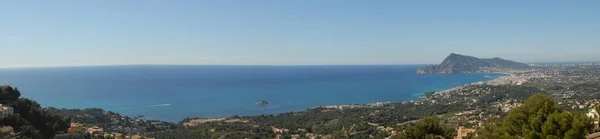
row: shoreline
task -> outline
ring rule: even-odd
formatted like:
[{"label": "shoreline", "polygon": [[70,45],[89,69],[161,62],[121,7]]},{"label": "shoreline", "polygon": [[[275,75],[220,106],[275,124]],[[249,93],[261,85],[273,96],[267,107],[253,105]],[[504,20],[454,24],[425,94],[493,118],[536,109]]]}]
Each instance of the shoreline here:
[{"label": "shoreline", "polygon": [[[278,113],[266,114],[263,115],[276,115],[286,113],[306,112],[307,110],[311,110],[320,108],[332,110],[352,109],[357,108],[373,108],[412,102],[419,102],[424,100],[423,95],[429,92],[434,92],[434,95],[450,92],[457,90],[469,85],[484,83],[495,81],[503,77],[514,76],[510,73],[498,72],[480,72],[481,76],[486,76],[485,74],[493,73],[494,74],[502,74],[500,75],[492,75],[491,80],[479,81],[459,85],[438,91],[426,91],[419,93],[418,97],[410,99],[398,101],[388,101],[386,100],[369,102],[365,103],[352,103],[344,104],[324,105],[320,106],[308,107],[303,110],[282,112]],[[187,119],[191,119],[193,120],[200,119],[200,121],[222,121],[232,119],[236,119],[235,115],[229,116],[208,117],[204,117],[192,116],[177,120],[160,120],[152,118],[152,116],[139,117],[135,116],[124,115],[122,116],[136,117],[140,119],[147,120],[156,120],[170,123],[174,123],[183,122]],[[258,116],[260,115],[237,115],[243,117],[249,117]],[[68,109],[78,109],[76,108],[65,108]],[[104,111],[110,111],[109,109]],[[469,72],[465,74],[470,74]],[[240,119],[239,116],[237,119]]]},{"label": "shoreline", "polygon": [[477,85],[488,84],[498,82],[507,84],[511,84],[505,81],[506,78],[514,77],[515,75],[511,73],[505,72],[482,72],[480,73],[485,73],[501,74],[504,76],[498,76],[491,80],[475,82],[474,83],[466,84],[458,86],[448,89],[441,91],[436,92],[433,94],[439,94],[451,92],[455,90],[458,90],[466,86],[471,85]]},{"label": "shoreline", "polygon": [[[505,72],[478,72],[484,74],[489,73],[496,74],[500,74],[503,76],[495,76],[493,77],[494,79],[484,81],[480,81],[466,84],[460,85],[447,89],[440,91],[434,91],[434,94],[444,93],[449,92],[460,89],[463,87],[470,85],[483,84],[496,81],[500,78],[508,76],[513,76],[513,74]],[[422,96],[424,94],[428,92],[425,92],[418,96]],[[488,75],[483,75],[486,76]],[[423,98],[418,98],[421,99]]]},{"label": "shoreline", "polygon": [[[475,84],[483,82],[489,82],[497,80],[507,75],[512,76],[510,73],[502,72],[479,72],[477,73],[459,73],[462,74],[474,74],[473,76],[490,76],[490,77],[481,78],[480,80],[474,80],[467,82],[463,82],[443,85],[442,87],[428,87],[414,91],[419,91],[412,93],[408,92],[403,98],[395,100],[387,100],[385,99],[373,101],[342,103],[338,104],[326,105],[317,105],[309,106],[299,109],[286,111],[274,112],[276,113],[264,112],[264,111],[260,114],[238,115],[244,117],[251,117],[263,115],[275,115],[287,113],[304,112],[317,108],[336,108],[340,109],[351,108],[378,107],[400,104],[410,102],[418,102],[424,100],[423,96],[427,93],[432,91],[436,94],[454,91],[468,85]],[[209,116],[203,116],[197,115],[183,116],[180,118],[174,118],[159,120],[162,118],[158,118],[151,115],[141,114],[145,117],[138,117],[139,119],[148,120],[158,120],[173,123],[177,123],[183,121],[187,119],[216,119],[227,118],[227,119],[235,117],[237,115]],[[113,111],[109,109],[99,108],[106,111],[110,111],[122,114],[123,116],[136,117],[140,115],[132,115],[126,114],[129,112],[123,112]],[[150,106],[162,106],[167,105],[166,104],[147,105]],[[82,110],[87,108],[65,108],[68,109],[78,109]],[[430,90],[433,88],[438,88],[434,90]]]},{"label": "shoreline", "polygon": [[[312,110],[322,108],[320,109],[341,110],[345,109],[366,108],[370,108],[387,106],[395,104],[401,104],[411,102],[418,102],[424,100],[423,95],[428,92],[423,92],[418,95],[419,97],[415,99],[406,100],[400,101],[380,101],[364,103],[355,103],[345,104],[329,105],[317,106],[310,108],[306,108]],[[441,91],[435,91],[434,94],[435,95],[443,93],[451,92],[455,90],[458,90],[466,86],[470,85],[483,84],[491,82],[498,82],[503,77],[510,77],[515,75],[507,72],[478,72],[481,74],[490,74],[488,73],[497,74],[501,74],[501,76],[494,76],[494,79],[483,81],[474,82],[455,86]],[[225,116],[223,117],[188,117],[185,119],[197,119],[208,120],[233,119],[237,119],[232,116]],[[302,110],[300,111],[293,111],[285,112],[283,113],[298,112],[304,112],[307,110]],[[273,114],[264,114],[267,115],[272,115],[283,114],[281,113],[277,113]],[[256,116],[258,115],[248,115],[248,117]],[[481,75],[484,76],[486,75]]]}]

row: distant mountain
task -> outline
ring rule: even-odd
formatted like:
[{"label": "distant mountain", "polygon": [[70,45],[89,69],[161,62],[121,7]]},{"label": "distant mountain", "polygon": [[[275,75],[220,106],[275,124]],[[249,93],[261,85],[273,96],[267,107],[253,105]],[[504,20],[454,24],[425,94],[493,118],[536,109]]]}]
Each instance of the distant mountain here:
[{"label": "distant mountain", "polygon": [[432,73],[455,73],[476,72],[480,72],[482,68],[524,68],[529,67],[529,65],[522,63],[512,61],[499,58],[498,57],[486,59],[478,58],[471,56],[462,55],[451,53],[441,64],[433,66],[427,66],[418,70],[417,73],[423,74]]}]

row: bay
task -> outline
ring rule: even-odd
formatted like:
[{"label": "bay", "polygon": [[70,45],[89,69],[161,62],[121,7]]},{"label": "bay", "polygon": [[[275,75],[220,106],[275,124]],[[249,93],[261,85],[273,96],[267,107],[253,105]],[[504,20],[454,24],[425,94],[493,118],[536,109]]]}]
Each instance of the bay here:
[{"label": "bay", "polygon": [[[20,89],[22,96],[35,100],[45,107],[70,108],[100,108],[131,116],[144,116],[148,119],[153,119],[177,122],[187,117],[220,117],[238,115],[250,115],[271,114],[305,110],[316,106],[348,104],[362,104],[385,101],[397,102],[418,99],[421,94],[430,91],[442,91],[456,86],[493,79],[501,74],[483,74],[479,73],[459,74],[432,74],[422,75],[416,74],[416,70],[425,65],[369,65],[325,66],[191,66],[155,65],[141,65],[137,66],[101,66],[79,67],[17,68],[0,69],[0,83],[9,84]],[[254,103],[263,100],[269,101],[269,105],[261,106]]]}]

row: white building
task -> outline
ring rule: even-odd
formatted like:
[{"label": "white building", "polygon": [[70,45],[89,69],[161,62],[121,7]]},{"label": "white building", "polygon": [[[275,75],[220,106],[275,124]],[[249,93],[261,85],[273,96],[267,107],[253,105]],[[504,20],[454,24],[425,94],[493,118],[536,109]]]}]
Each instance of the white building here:
[{"label": "white building", "polygon": [[596,119],[600,118],[600,116],[596,110],[597,109],[592,108],[586,115],[589,117],[594,119],[594,124],[598,125],[597,124],[599,123],[597,119],[596,121]]},{"label": "white building", "polygon": [[100,127],[96,126],[94,126],[92,127],[87,129],[88,133],[94,135],[103,135],[104,133],[104,129]]},{"label": "white building", "polygon": [[14,109],[12,107],[1,104],[0,105],[1,109],[0,110],[0,119],[6,118],[7,117],[13,114],[14,113]]},{"label": "white building", "polygon": [[586,115],[591,118],[597,119],[595,118],[600,118],[598,113],[595,109],[591,109]]}]

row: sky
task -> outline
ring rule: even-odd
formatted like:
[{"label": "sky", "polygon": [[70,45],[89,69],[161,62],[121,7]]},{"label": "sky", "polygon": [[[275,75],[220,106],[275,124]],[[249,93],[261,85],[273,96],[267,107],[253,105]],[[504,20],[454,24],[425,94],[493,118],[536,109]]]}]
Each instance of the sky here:
[{"label": "sky", "polygon": [[455,53],[483,57],[498,57],[523,62],[555,62],[600,61],[600,7],[600,1],[531,0],[527,1],[514,0],[494,1],[468,0],[411,1],[393,0],[218,0],[211,1],[192,0],[20,0],[16,1],[0,1],[0,67],[25,67],[150,64],[189,65],[330,65],[397,64],[439,64],[449,53]]}]

